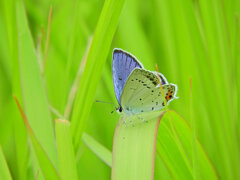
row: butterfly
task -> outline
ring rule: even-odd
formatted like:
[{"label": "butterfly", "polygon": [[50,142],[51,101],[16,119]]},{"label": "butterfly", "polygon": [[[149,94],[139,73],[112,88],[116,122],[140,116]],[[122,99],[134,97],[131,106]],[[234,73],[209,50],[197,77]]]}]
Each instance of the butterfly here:
[{"label": "butterfly", "polygon": [[[116,47],[113,51],[112,64],[112,73],[114,89],[116,98],[119,104],[118,112],[122,112],[133,115],[138,114],[145,112],[156,111],[163,109],[165,105],[164,102],[165,97],[167,104],[177,97],[176,96],[178,87],[174,84],[168,83],[167,79],[160,73],[146,70],[141,63],[136,57],[129,53]],[[163,96],[160,87],[159,80],[157,76],[159,76],[161,83],[164,95],[164,98]]]}]

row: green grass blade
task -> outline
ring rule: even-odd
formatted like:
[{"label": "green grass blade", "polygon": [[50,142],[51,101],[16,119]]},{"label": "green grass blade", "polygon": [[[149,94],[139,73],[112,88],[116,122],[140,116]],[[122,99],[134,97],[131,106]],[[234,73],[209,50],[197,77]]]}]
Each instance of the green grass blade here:
[{"label": "green grass blade", "polygon": [[3,153],[3,151],[0,145],[0,179],[6,180],[10,180],[12,179],[7,163]]},{"label": "green grass blade", "polygon": [[[159,127],[159,131],[157,141],[157,154],[163,159],[174,178],[175,179],[189,179],[193,178],[192,157],[192,132],[189,126],[183,118],[173,111],[169,111],[164,114]],[[197,178],[208,179],[218,179],[217,175],[214,168],[209,159],[203,148],[199,142],[197,142],[198,161],[199,160],[196,164],[200,166],[196,168],[201,171],[197,173],[201,176]],[[190,164],[190,168],[188,167]]]},{"label": "green grass blade", "polygon": [[76,180],[78,179],[76,164],[76,163],[72,141],[70,129],[70,123],[66,120],[62,120],[58,119],[57,121],[56,119],[56,139],[58,155],[58,159],[60,171],[61,176],[63,180],[69,180],[67,179]]},{"label": "green grass blade", "polygon": [[92,137],[88,134],[87,133],[83,133],[82,138],[84,142],[91,151],[95,153],[99,158],[109,166],[111,167],[112,165],[112,154],[110,150],[109,150],[101,144],[98,142]]},{"label": "green grass blade", "polygon": [[156,154],[155,165],[154,178],[157,179],[161,180],[162,179],[166,180],[171,179],[173,179],[173,177],[171,173],[167,167],[166,164],[161,158],[158,154]]},{"label": "green grass blade", "polygon": [[[239,175],[239,171],[235,167],[239,167],[239,156],[237,151],[238,143],[234,132],[235,130],[234,120],[233,122],[235,112],[232,111],[233,107],[232,102],[232,93],[234,88],[235,88],[231,82],[232,80],[232,70],[231,63],[232,59],[229,55],[227,37],[226,30],[227,26],[224,26],[223,18],[222,13],[221,4],[214,1],[213,0],[209,1],[199,1],[200,14],[204,29],[204,34],[206,38],[206,47],[208,50],[208,54],[210,61],[208,61],[210,67],[214,67],[212,71],[211,70],[211,75],[214,79],[214,84],[216,89],[218,89],[215,94],[217,98],[221,98],[216,109],[215,102],[214,107],[218,112],[213,115],[219,116],[213,119],[213,123],[215,123],[214,129],[216,129],[217,136],[216,141],[219,147],[219,153],[217,156],[222,158],[216,161],[216,168],[218,169],[224,165],[224,168],[219,172],[222,177],[226,179],[238,179]],[[226,119],[220,123],[219,124],[219,119]],[[227,121],[230,117],[231,121]]]},{"label": "green grass blade", "polygon": [[[78,16],[80,7],[80,2],[78,1],[76,1],[76,6],[74,12],[73,20],[72,25],[72,30],[69,42],[69,46],[67,58],[67,60],[66,71],[63,82],[67,85],[65,87],[64,85],[63,92],[62,105],[62,109],[64,109],[67,103],[66,102],[66,98],[68,94],[67,92],[68,88],[67,84],[68,84],[70,74],[72,69],[74,56],[74,45],[76,45],[77,40],[78,42],[77,34],[76,32],[79,25],[79,20]],[[68,117],[65,117],[64,115],[64,117],[68,119]]]},{"label": "green grass blade", "polygon": [[36,136],[43,148],[46,152],[55,166],[56,164],[56,152],[54,140],[54,133],[47,101],[46,95],[45,95],[41,77],[40,72],[38,65],[34,46],[33,42],[28,25],[24,7],[23,2],[20,0],[16,3],[17,14],[16,12],[17,20],[18,35],[19,41],[18,45],[19,51],[19,63],[21,83],[23,99],[24,108],[30,124]]},{"label": "green grass blade", "polygon": [[[133,0],[129,1],[126,1],[121,17],[119,21],[119,26],[118,30],[116,34],[117,47],[122,48],[130,52],[138,58],[143,64],[146,69],[149,69],[155,67],[155,59],[153,52],[154,46],[150,46],[148,37],[144,33],[144,31],[142,27],[141,20],[139,19],[140,3],[138,3],[138,0]],[[155,47],[158,48],[160,47]]]},{"label": "green grass blade", "polygon": [[56,169],[52,163],[44,149],[41,144],[38,140],[34,133],[34,132],[29,123],[26,116],[23,111],[16,97],[14,97],[17,105],[22,117],[26,128],[29,136],[35,153],[39,164],[45,179],[51,179],[55,180],[60,179],[60,178]]},{"label": "green grass blade", "polygon": [[[240,125],[239,121],[240,113],[240,58],[240,0],[178,0],[174,1],[162,0],[143,1],[131,0],[125,2],[113,0],[68,1],[0,0],[0,143],[8,168],[13,179],[47,179],[41,168],[35,149],[29,138],[23,121],[13,99],[12,94],[16,95],[23,106],[30,124],[39,143],[53,165],[59,171],[59,175],[72,170],[69,166],[63,170],[63,163],[59,164],[58,158],[63,157],[64,151],[74,148],[75,152],[75,158],[67,158],[66,162],[76,161],[78,179],[111,179],[111,174],[113,137],[115,128],[119,120],[119,115],[110,111],[115,109],[111,104],[94,103],[94,99],[118,104],[113,89],[111,61],[111,51],[114,46],[126,50],[138,58],[147,70],[154,71],[157,63],[161,72],[169,82],[177,85],[179,99],[170,103],[169,108],[173,109],[185,119],[171,111],[167,112],[160,122],[156,147],[154,178],[159,180],[178,179],[240,179]],[[61,134],[55,139],[56,125],[54,119],[69,119],[72,140],[67,142],[65,148],[62,141],[67,141],[65,136]],[[39,68],[43,67],[43,56],[46,63],[44,74],[39,75]],[[61,144],[61,154],[54,146]],[[52,9],[52,15],[48,17],[50,5]],[[192,88],[188,87],[190,77],[192,81]],[[47,18],[51,17],[51,27]]]},{"label": "green grass blade", "polygon": [[[237,109],[238,109],[240,109],[240,95],[239,97],[240,91],[240,69],[236,67],[239,67],[240,65],[240,53],[236,53],[239,52],[240,52],[240,46],[238,45],[240,41],[240,23],[239,18],[236,18],[236,40],[237,42],[235,46],[236,46],[235,49],[235,56],[236,70],[235,68],[237,78],[236,81],[237,90],[236,94],[238,94],[236,102],[237,106],[236,104]],[[238,132],[238,137],[240,137],[240,123],[238,123],[237,134]],[[237,113],[237,117],[239,120],[240,116],[240,111],[238,110]],[[240,13],[239,14],[240,16]]]},{"label": "green grass blade", "polygon": [[[3,14],[4,14],[5,20],[5,25],[7,32],[7,38],[8,42],[7,43],[8,51],[10,59],[11,65],[11,74],[12,80],[11,78],[12,92],[9,93],[11,93],[16,95],[20,98],[20,102],[22,102],[21,93],[21,89],[19,71],[18,51],[16,20],[16,14],[15,1],[13,0],[3,0],[1,5]],[[16,158],[15,162],[17,166],[18,170],[18,175],[16,176],[20,179],[26,179],[27,173],[27,164],[29,157],[29,151],[27,143],[27,133],[25,129],[24,124],[22,121],[17,109],[14,105],[11,113],[14,117],[14,125],[13,123],[16,148],[15,147],[16,153]],[[13,101],[11,97],[12,103]]]},{"label": "green grass blade", "polygon": [[130,116],[125,119],[126,122],[132,121],[134,125],[130,125],[132,124],[128,122],[127,127],[124,122],[120,122],[115,131],[113,149],[112,180],[125,179],[153,179],[154,175],[155,148],[156,141],[158,128],[160,120],[159,117],[162,113],[156,112],[154,113],[150,113],[142,114],[141,117],[148,122],[144,122],[137,116]]},{"label": "green grass blade", "polygon": [[94,97],[104,64],[105,64],[114,33],[116,29],[119,17],[123,6],[124,0],[115,1],[113,0],[105,1],[96,29],[88,55],[84,72],[83,73],[76,98],[75,104],[73,110],[72,121],[72,125],[73,141],[76,148],[77,148],[80,142],[83,131],[94,100]]},{"label": "green grass blade", "polygon": [[192,79],[190,79],[190,119],[192,130],[192,157],[193,171],[193,175],[195,180],[198,179],[200,179],[201,175],[200,176],[199,162],[198,164],[199,160],[197,146],[197,142],[196,127],[193,108],[192,90]]}]

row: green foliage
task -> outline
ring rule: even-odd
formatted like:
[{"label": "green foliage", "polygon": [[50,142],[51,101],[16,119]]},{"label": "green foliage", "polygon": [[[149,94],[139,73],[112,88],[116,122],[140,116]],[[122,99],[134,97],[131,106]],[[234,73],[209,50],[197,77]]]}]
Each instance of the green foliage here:
[{"label": "green foliage", "polygon": [[72,121],[72,130],[74,143],[77,149],[79,143],[81,139],[82,133],[86,123],[87,118],[91,110],[92,103],[94,102],[94,97],[96,90],[97,86],[97,82],[99,82],[101,73],[104,65],[111,45],[112,39],[118,23],[118,21],[124,1],[125,0],[121,0],[117,1],[106,1],[102,10],[93,38],[86,60],[86,64],[84,70],[78,90],[73,110]]},{"label": "green foliage", "polygon": [[[61,0],[54,1],[44,0],[40,1],[26,0],[1,0],[0,5],[0,143],[0,177],[4,176],[8,179],[34,179],[39,171],[38,179],[49,178],[52,173],[57,180],[59,171],[63,179],[70,173],[74,178],[85,179],[111,179],[111,153],[115,128],[119,120],[119,115],[110,113],[115,107],[108,104],[93,103],[95,99],[117,103],[114,93],[111,75],[111,54],[114,47],[122,48],[134,54],[143,64],[146,69],[155,70],[155,64],[158,64],[159,71],[164,74],[168,81],[178,85],[178,99],[171,102],[169,108],[175,111],[167,111],[160,121],[156,145],[155,168],[154,179],[240,179],[240,148],[239,143],[240,133],[239,112],[240,98],[240,73],[239,69],[240,55],[240,2],[235,0],[203,0],[199,1],[185,0],[178,0],[174,1],[162,0],[141,1],[133,0],[126,1],[102,0],[65,1]],[[13,99],[13,94],[17,96],[25,112],[33,132],[28,135],[22,119]],[[139,163],[144,162],[141,156],[134,160],[133,152],[127,152],[127,146],[116,149],[121,153]],[[71,133],[69,125],[55,125],[54,120],[61,117],[68,119],[71,124]],[[130,131],[125,134],[134,139],[137,143],[142,141],[146,145],[147,136],[139,138],[130,135],[135,131]],[[120,166],[129,162],[122,158],[118,169],[120,173],[125,171],[127,167]],[[66,157],[70,157],[67,162],[69,166],[63,170],[64,156],[66,152]],[[52,5],[52,16],[48,16],[50,11]],[[150,132],[146,125],[145,133]],[[145,164],[148,168],[146,172],[150,170],[150,165]],[[129,147],[134,146],[129,140]],[[113,159],[120,155],[115,153]],[[190,89],[190,79],[192,79],[192,85]],[[138,176],[144,175],[142,170]],[[31,143],[27,144],[30,136]],[[148,160],[152,158],[152,153]]]},{"label": "green foliage", "polygon": [[92,137],[86,133],[84,133],[82,137],[83,141],[87,146],[90,149],[103,161],[109,166],[111,167],[112,165],[112,152],[111,152],[106,148],[98,142]]},{"label": "green foliage", "polygon": [[[60,178],[55,168],[44,149],[38,140],[30,125],[28,120],[25,114],[24,113],[22,108],[19,102],[15,96],[16,103],[23,119],[25,126],[31,141],[32,147],[33,145],[34,152],[36,155],[37,160],[42,172],[45,179],[56,179],[56,180],[60,179]],[[39,178],[39,169],[35,177]],[[41,176],[40,177],[41,179]]]},{"label": "green foliage", "polygon": [[46,96],[43,86],[40,71],[37,62],[37,58],[33,42],[28,26],[24,8],[22,1],[17,1],[16,6],[17,27],[18,29],[19,59],[20,79],[22,88],[22,92],[24,107],[27,116],[30,124],[38,140],[45,150],[52,162],[56,165],[56,149],[54,143],[54,136],[52,124]]},{"label": "green foliage", "polygon": [[77,173],[76,162],[74,154],[74,149],[73,147],[71,134],[70,129],[70,124],[68,121],[64,120],[57,119],[56,122],[56,140],[58,152],[58,158],[60,173],[63,180],[67,180],[70,179],[74,180],[78,179]]},{"label": "green foliage", "polygon": [[[197,154],[196,152],[197,157],[196,168],[199,175],[200,176],[194,177],[193,160],[193,154],[192,149],[195,144],[192,142],[192,138],[193,134],[188,124],[183,118],[173,111],[167,111],[163,116],[161,120],[161,126],[159,126],[159,131],[157,139],[157,155],[165,162],[168,169],[174,179],[191,179],[195,178],[200,179],[218,179],[217,175],[214,168],[208,158],[200,143],[197,141]],[[161,173],[161,169],[156,167],[155,170]],[[171,151],[168,151],[170,147]]]},{"label": "green foliage", "polygon": [[[154,168],[155,154],[155,145],[157,132],[160,120],[159,116],[162,114],[158,112],[153,113],[149,113],[143,114],[141,118],[142,118],[147,122],[143,122],[137,115],[129,117],[119,120],[121,121],[116,128],[114,136],[113,153],[112,175],[112,179],[116,180],[127,179],[137,179],[141,180],[148,179],[153,179],[154,175],[153,172]],[[125,120],[125,123],[122,121]]]},{"label": "green foliage", "polygon": [[0,177],[1,179],[10,180],[12,179],[11,175],[9,171],[8,166],[3,153],[1,146],[0,147]]}]

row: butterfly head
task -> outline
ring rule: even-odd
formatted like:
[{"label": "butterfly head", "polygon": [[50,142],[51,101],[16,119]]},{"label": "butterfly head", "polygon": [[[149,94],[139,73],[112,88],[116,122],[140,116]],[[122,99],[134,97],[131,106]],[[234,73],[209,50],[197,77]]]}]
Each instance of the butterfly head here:
[{"label": "butterfly head", "polygon": [[124,109],[120,106],[117,108],[116,109],[117,113],[121,114],[123,110]]}]

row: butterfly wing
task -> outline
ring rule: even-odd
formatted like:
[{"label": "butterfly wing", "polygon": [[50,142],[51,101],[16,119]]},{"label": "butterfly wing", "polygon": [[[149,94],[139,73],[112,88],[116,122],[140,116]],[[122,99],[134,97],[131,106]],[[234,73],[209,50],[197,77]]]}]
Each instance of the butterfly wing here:
[{"label": "butterfly wing", "polygon": [[[148,70],[142,69],[137,68],[133,70],[131,74],[128,78],[124,87],[121,98],[122,106],[123,110],[127,113],[133,114],[140,113],[148,111],[156,111],[162,109],[164,106],[164,100],[161,91],[157,76],[154,72],[146,71]],[[177,91],[177,86],[173,84],[164,84],[162,86],[165,98],[166,98],[167,102],[168,103],[175,98]]]},{"label": "butterfly wing", "polygon": [[143,68],[143,66],[134,56],[127,52],[120,49],[114,49],[113,53],[112,64],[112,73],[114,88],[116,97],[118,101],[119,105],[121,105],[121,101],[120,100],[122,92],[123,89],[127,79],[131,72],[136,68]]},{"label": "butterfly wing", "polygon": [[161,80],[161,84],[163,85],[168,84],[168,82],[164,75],[158,72],[155,71],[151,73],[155,73],[153,74],[158,75]]}]

